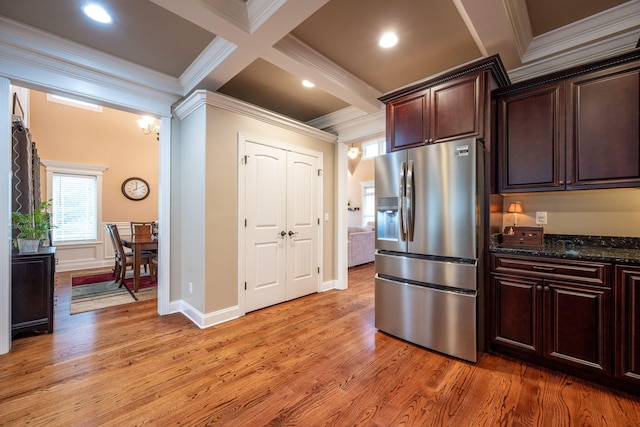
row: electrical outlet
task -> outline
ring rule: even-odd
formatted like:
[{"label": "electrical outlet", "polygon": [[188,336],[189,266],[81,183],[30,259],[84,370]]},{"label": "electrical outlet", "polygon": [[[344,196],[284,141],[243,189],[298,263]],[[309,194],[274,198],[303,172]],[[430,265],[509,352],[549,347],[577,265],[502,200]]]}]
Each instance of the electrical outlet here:
[{"label": "electrical outlet", "polygon": [[188,283],[189,289],[189,293],[192,294],[193,294],[193,283],[191,282]]},{"label": "electrical outlet", "polygon": [[547,223],[547,212],[545,211],[541,212],[536,212],[536,224],[539,225],[546,225]]}]

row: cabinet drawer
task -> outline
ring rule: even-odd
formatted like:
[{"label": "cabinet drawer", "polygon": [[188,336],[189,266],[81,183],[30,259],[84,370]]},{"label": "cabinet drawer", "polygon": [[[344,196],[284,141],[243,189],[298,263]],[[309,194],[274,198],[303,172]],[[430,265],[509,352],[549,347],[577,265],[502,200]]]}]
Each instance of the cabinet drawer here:
[{"label": "cabinet drawer", "polygon": [[544,278],[551,278],[576,280],[590,284],[611,287],[610,275],[611,273],[611,264],[603,263],[570,260],[546,258],[492,254],[492,272],[519,274],[526,273],[527,276],[534,276]]}]

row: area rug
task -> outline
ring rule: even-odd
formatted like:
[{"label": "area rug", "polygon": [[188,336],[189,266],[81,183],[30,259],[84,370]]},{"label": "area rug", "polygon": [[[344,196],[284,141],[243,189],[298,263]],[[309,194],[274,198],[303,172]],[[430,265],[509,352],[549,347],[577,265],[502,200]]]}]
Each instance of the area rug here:
[{"label": "area rug", "polygon": [[141,276],[139,290],[137,293],[132,292],[133,286],[133,278],[130,271],[125,279],[125,286],[120,287],[115,281],[111,273],[87,274],[72,276],[72,282],[70,312],[74,314],[125,304],[157,298],[157,282],[151,283],[148,274]]}]

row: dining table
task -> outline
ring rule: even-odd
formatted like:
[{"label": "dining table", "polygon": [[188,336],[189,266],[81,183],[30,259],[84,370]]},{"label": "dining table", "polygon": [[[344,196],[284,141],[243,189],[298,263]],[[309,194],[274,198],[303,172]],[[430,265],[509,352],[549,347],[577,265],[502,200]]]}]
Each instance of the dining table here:
[{"label": "dining table", "polygon": [[130,237],[122,239],[122,245],[133,250],[133,255],[134,292],[137,292],[140,284],[140,268],[142,264],[141,254],[143,250],[150,251],[158,249],[158,241],[157,237],[150,235],[143,234],[141,235],[134,235]]}]

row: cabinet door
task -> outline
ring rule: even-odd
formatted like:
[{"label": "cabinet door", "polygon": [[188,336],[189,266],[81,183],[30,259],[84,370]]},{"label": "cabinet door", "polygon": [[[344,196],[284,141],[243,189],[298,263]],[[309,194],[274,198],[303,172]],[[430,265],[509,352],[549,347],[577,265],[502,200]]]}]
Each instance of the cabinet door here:
[{"label": "cabinet door", "polygon": [[615,323],[617,327],[615,348],[616,354],[616,366],[615,373],[617,377],[636,384],[640,384],[640,267],[616,266],[616,286],[615,290],[616,300],[616,316]]},{"label": "cabinet door", "polygon": [[567,160],[567,189],[628,187],[640,186],[640,126],[639,122],[640,110],[640,72],[636,64],[617,67],[604,71],[596,72],[568,80],[567,85]]},{"label": "cabinet door", "polygon": [[28,331],[33,332],[53,332],[53,256],[44,255],[38,256],[14,257],[12,261],[12,328],[14,332]]},{"label": "cabinet door", "polygon": [[541,354],[542,332],[539,326],[541,321],[540,317],[542,312],[541,301],[542,280],[514,276],[492,275],[491,280],[492,305],[493,309],[492,322],[492,340],[497,343],[528,352]]},{"label": "cabinet door", "polygon": [[428,90],[424,90],[419,92],[401,97],[387,104],[386,113],[387,151],[391,151],[401,149],[422,145],[426,142],[428,131],[428,107],[427,102]]},{"label": "cabinet door", "polygon": [[498,99],[498,173],[499,193],[564,190],[565,164],[563,82],[526,91]]},{"label": "cabinet door", "polygon": [[439,85],[432,87],[430,97],[431,112],[430,135],[427,143],[435,143],[455,139],[469,137],[482,137],[484,133],[483,125],[484,111],[484,72],[472,75],[461,77]]},{"label": "cabinet door", "polygon": [[612,333],[610,329],[613,320],[611,307],[612,301],[612,290],[604,287],[596,287],[549,280],[545,280],[544,287],[545,300],[544,311],[544,356],[562,363],[606,374],[611,373],[611,339]]}]

